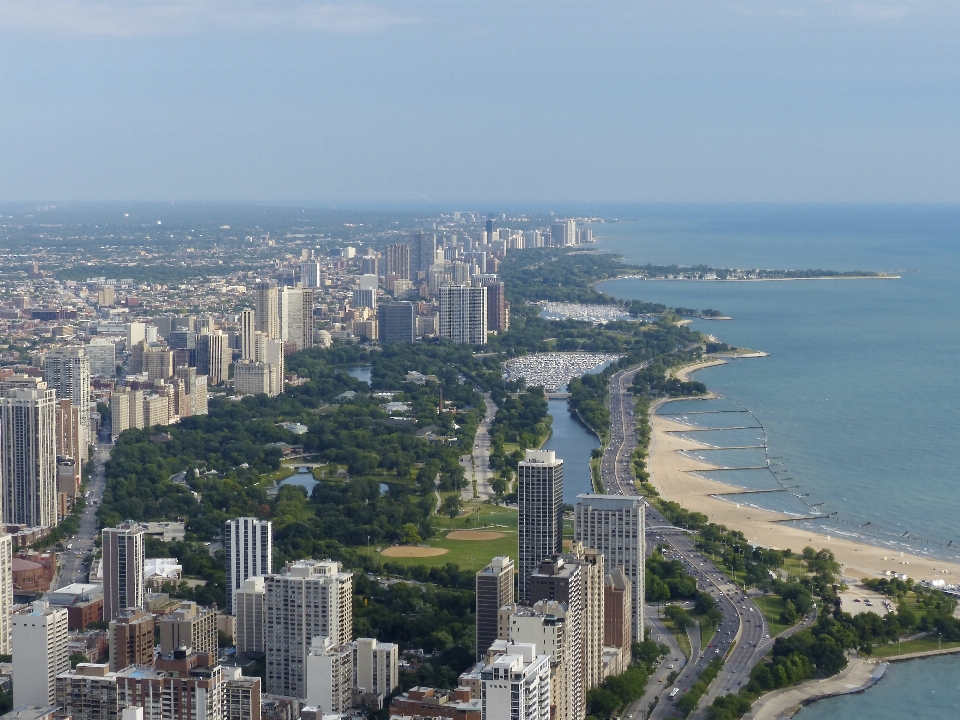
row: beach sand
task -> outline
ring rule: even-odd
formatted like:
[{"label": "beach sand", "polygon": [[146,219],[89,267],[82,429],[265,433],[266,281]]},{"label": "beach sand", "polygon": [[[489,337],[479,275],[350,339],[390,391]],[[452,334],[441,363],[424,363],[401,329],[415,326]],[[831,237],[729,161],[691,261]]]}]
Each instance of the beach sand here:
[{"label": "beach sand", "polygon": [[[679,449],[699,449],[707,446],[667,433],[672,430],[684,430],[690,427],[655,414],[662,402],[652,405],[650,418],[652,430],[649,465],[652,483],[665,499],[680,503],[685,509],[706,514],[711,521],[742,532],[751,543],[776,549],[789,549],[798,553],[806,546],[830,549],[842,565],[844,576],[856,579],[882,576],[886,570],[905,575],[915,580],[931,580],[942,578],[948,582],[957,582],[960,577],[960,565],[913,555],[901,554],[897,551],[812,532],[787,523],[773,522],[783,518],[781,514],[744,506],[710,497],[714,493],[730,492],[731,486],[693,475],[689,470],[708,470],[714,467],[678,453]],[[678,379],[687,380],[692,372],[707,367],[725,363],[721,360],[711,360],[684,368],[676,373]]]}]

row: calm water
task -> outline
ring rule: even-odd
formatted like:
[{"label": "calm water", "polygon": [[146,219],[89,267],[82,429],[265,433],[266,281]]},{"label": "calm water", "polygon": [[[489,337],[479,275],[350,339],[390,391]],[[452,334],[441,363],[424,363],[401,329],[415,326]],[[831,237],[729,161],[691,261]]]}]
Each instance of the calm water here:
[{"label": "calm water", "polygon": [[822,700],[802,710],[795,717],[799,720],[883,720],[898,718],[911,718],[918,720],[929,718],[960,718],[960,677],[957,672],[958,666],[956,658],[941,657],[903,663],[891,664],[884,677],[877,685],[861,694]]},{"label": "calm water", "polygon": [[542,449],[555,451],[557,456],[564,460],[564,503],[576,504],[576,495],[592,492],[589,463],[592,450],[600,446],[598,438],[590,432],[575,418],[568,411],[567,399],[551,399],[547,401],[552,419],[552,433]]},{"label": "calm water", "polygon": [[[822,511],[838,513],[834,519],[811,526],[831,534],[847,533],[960,560],[948,543],[960,541],[957,457],[960,453],[960,387],[955,374],[956,357],[960,356],[960,206],[786,206],[680,207],[636,208],[629,216],[637,221],[593,226],[601,248],[620,252],[633,262],[699,264],[729,267],[901,271],[901,280],[813,281],[746,283],[696,283],[623,280],[604,283],[601,290],[620,296],[689,307],[718,309],[735,318],[730,322],[696,321],[694,328],[737,346],[766,350],[772,357],[739,361],[699,372],[696,379],[750,409],[765,426],[770,449],[811,502],[823,502]],[[880,719],[954,717],[960,700],[960,658],[897,665],[877,688],[858,696],[818,704],[802,713],[804,720],[861,716]],[[762,496],[770,507],[782,494]]]}]

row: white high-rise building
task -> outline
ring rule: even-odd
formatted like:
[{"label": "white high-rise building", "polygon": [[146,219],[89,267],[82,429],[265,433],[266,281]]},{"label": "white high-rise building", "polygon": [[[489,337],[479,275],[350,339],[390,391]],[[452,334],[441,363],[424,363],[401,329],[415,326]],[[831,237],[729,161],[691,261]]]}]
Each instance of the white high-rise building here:
[{"label": "white high-rise building", "polygon": [[284,353],[285,347],[283,340],[272,339],[266,341],[265,354],[263,359],[270,367],[270,390],[269,395],[276,396],[284,391],[285,363]]},{"label": "white high-rise building", "polygon": [[115,620],[122,609],[144,607],[144,560],[143,527],[133,523],[123,523],[114,528],[104,528],[102,532],[102,545],[103,557],[102,564],[104,603],[103,620],[109,622]]},{"label": "white high-rise building", "polygon": [[334,714],[346,712],[352,704],[353,684],[353,650],[350,645],[342,644],[338,645],[329,637],[313,637],[306,660],[306,689],[305,696],[307,705],[321,708],[325,714]]},{"label": "white high-rise building", "polygon": [[283,573],[265,577],[266,599],[266,691],[273,694],[306,698],[306,660],[309,650],[309,641],[316,637],[328,637],[334,646],[344,645],[351,640],[353,628],[352,606],[353,576],[351,572],[343,572],[341,563],[332,561],[303,560],[286,565]]},{"label": "white high-rise building", "polygon": [[253,360],[256,358],[255,351],[254,334],[256,331],[256,319],[254,309],[247,308],[240,312],[239,318],[241,345],[241,360]]},{"label": "white high-rise building", "polygon": [[482,718],[492,720],[550,720],[551,692],[551,656],[547,654],[537,654],[537,645],[530,643],[508,643],[503,640],[503,652],[496,655],[492,662],[484,666],[481,672],[482,704]]},{"label": "white high-rise building", "polygon": [[235,640],[237,653],[265,653],[265,582],[263,577],[251,577],[244,581],[242,587],[233,594],[233,611],[236,617],[236,633]]},{"label": "white high-rise building", "polygon": [[391,693],[393,689],[399,685],[398,670],[398,645],[391,643],[383,643],[371,638],[359,638],[351,644],[353,651],[353,676],[354,686],[366,693],[378,696],[385,696]]},{"label": "white high-rise building", "polygon": [[52,608],[44,601],[35,601],[31,613],[14,615],[12,621],[12,648],[16,670],[13,689],[18,705],[29,705],[45,707],[55,704],[56,696],[56,676],[70,670],[68,643],[68,613],[66,608]]},{"label": "white high-rise building", "polygon": [[1,534],[0,539],[0,654],[12,655],[11,624],[11,614],[13,610],[13,589],[12,560],[13,538],[8,534]]},{"label": "white high-rise building", "polygon": [[274,281],[264,281],[257,284],[255,290],[255,308],[256,330],[265,333],[269,339],[280,339],[279,306],[278,288]]},{"label": "white high-rise building", "polygon": [[267,363],[250,360],[242,360],[234,365],[234,388],[240,395],[250,395],[265,394],[271,396],[276,395],[271,391],[274,385],[273,366]]},{"label": "white high-rise building", "polygon": [[89,410],[90,400],[90,360],[84,348],[80,347],[52,348],[45,356],[44,364],[47,387],[55,391],[57,399],[67,399],[81,411],[81,422],[82,428],[81,447],[85,448],[91,443]]},{"label": "white high-rise building", "polygon": [[642,498],[634,496],[624,496],[580,494],[575,509],[574,538],[584,546],[593,548],[603,554],[605,567],[610,570],[620,567],[631,582],[632,614],[632,638],[636,641],[642,640],[644,623],[645,523],[645,505]]},{"label": "white high-rise building", "polygon": [[482,345],[486,343],[487,325],[487,287],[470,287],[455,285],[446,285],[438,288],[439,302],[439,335],[459,343]]},{"label": "white high-rise building", "polygon": [[286,287],[279,294],[280,334],[280,339],[293,345],[296,350],[302,350],[313,346],[313,324],[314,292],[311,288],[296,287],[292,288]]},{"label": "white high-rise building", "polygon": [[321,266],[319,262],[313,261],[301,262],[301,282],[304,288],[316,288],[321,286]]},{"label": "white high-rise building", "polygon": [[5,391],[0,399],[0,478],[2,482],[2,513],[5,524],[21,524],[30,527],[51,527],[57,524],[57,463],[56,424],[57,402],[56,393],[38,378],[23,378],[17,385]]},{"label": "white high-rise building", "polygon": [[582,707],[578,710],[575,706],[574,690],[582,680],[578,675],[582,670],[580,659],[572,657],[572,650],[567,605],[558,601],[539,601],[531,607],[504,607],[501,611],[504,615],[504,636],[500,639],[518,643],[535,643],[538,652],[551,655],[551,699],[555,709],[554,720],[575,720],[584,716]]},{"label": "white high-rise building", "polygon": [[234,614],[234,593],[242,588],[245,580],[253,577],[270,575],[272,571],[272,525],[271,521],[248,517],[242,517],[226,521],[223,541],[226,559],[227,614]]},{"label": "white high-rise building", "polygon": [[116,373],[116,346],[113,340],[102,338],[93,338],[85,347],[86,354],[89,358],[90,368],[90,374],[96,376],[113,377]]},{"label": "white high-rise building", "polygon": [[131,322],[126,325],[126,349],[129,353],[135,345],[146,340],[146,325],[141,322]]},{"label": "white high-rise building", "polygon": [[563,460],[557,459],[554,451],[526,450],[525,459],[519,463],[517,484],[519,513],[519,596],[523,601],[529,598],[530,576],[539,569],[541,561],[562,552],[562,538]]}]

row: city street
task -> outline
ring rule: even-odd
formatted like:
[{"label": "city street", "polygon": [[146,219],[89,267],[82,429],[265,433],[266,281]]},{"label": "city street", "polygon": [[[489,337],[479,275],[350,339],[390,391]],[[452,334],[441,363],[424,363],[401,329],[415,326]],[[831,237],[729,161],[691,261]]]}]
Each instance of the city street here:
[{"label": "city street", "polygon": [[74,583],[86,581],[89,569],[83,565],[83,559],[94,551],[94,540],[98,534],[96,514],[105,486],[104,463],[110,456],[111,443],[98,443],[93,460],[95,464],[87,486],[89,496],[86,500],[86,506],[80,518],[79,530],[76,536],[64,540],[64,546],[71,545],[72,547],[61,554],[57,574],[51,587],[58,588]]},{"label": "city street", "polygon": [[497,408],[487,392],[484,396],[486,407],[485,417],[477,429],[472,455],[461,457],[461,464],[464,468],[467,484],[462,491],[462,497],[464,501],[474,500],[474,492],[473,481],[476,481],[477,496],[482,502],[495,496],[490,483],[493,478],[493,471],[489,469],[490,446],[489,430],[492,424]]}]

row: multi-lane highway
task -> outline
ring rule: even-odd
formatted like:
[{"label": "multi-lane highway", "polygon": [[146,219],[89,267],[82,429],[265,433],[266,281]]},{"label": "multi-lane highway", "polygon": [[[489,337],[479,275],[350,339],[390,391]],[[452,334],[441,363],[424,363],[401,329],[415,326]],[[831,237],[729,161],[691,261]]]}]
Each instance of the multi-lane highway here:
[{"label": "multi-lane highway", "polygon": [[[683,563],[690,575],[696,578],[698,587],[714,597],[722,614],[722,621],[712,641],[686,665],[673,685],[663,687],[658,705],[649,719],[673,717],[673,703],[668,698],[668,692],[676,686],[680,689],[677,699],[690,689],[710,660],[720,656],[726,658],[724,668],[700,703],[700,707],[706,707],[716,695],[735,691],[748,680],[750,671],[769,649],[772,642],[766,622],[758,608],[711,561],[696,550],[692,537],[682,529],[674,526],[654,508],[647,506],[646,517],[648,555],[658,544],[670,545],[672,558]],[[637,445],[634,397],[628,392],[635,374],[642,365],[616,373],[611,379],[609,403],[611,419],[610,441],[601,460],[601,477],[608,494],[638,495],[631,466],[632,455]],[[625,717],[643,717],[639,704],[628,709]]]}]

